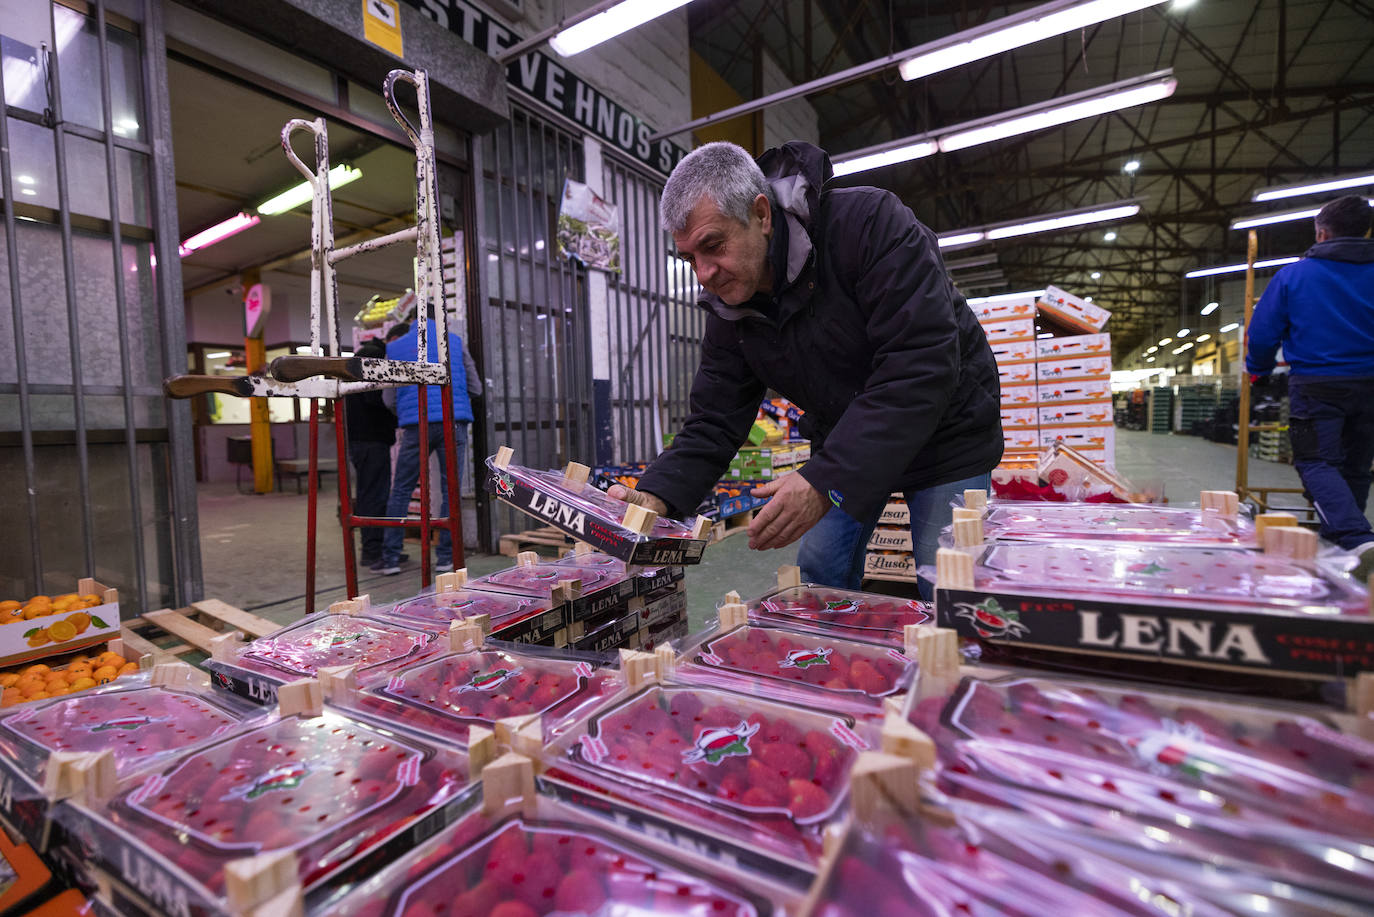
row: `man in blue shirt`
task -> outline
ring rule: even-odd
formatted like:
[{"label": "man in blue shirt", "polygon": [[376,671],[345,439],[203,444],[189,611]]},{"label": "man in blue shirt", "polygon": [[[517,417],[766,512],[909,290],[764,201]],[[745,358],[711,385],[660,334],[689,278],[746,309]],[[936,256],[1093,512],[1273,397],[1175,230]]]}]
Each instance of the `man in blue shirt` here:
[{"label": "man in blue shirt", "polygon": [[[393,518],[405,518],[420,472],[420,462],[429,459],[420,455],[419,428],[419,394],[417,385],[385,390],[388,395],[394,394],[395,411],[402,435],[386,515]],[[449,332],[448,343],[454,420],[455,462],[459,480],[454,483],[454,493],[460,492],[463,461],[467,448],[469,424],[474,420],[469,398],[469,381],[462,341],[457,335]],[[440,514],[445,517],[448,512],[447,462],[444,453],[443,407],[440,386],[430,385],[427,390],[428,449],[432,452],[438,450],[442,499]],[[403,528],[386,528],[381,561],[370,569],[385,576],[399,574],[402,562]],[[387,344],[386,353],[389,360],[418,361],[418,325],[412,324],[408,331]],[[436,572],[453,570],[451,534],[445,526],[440,531],[436,551]],[[438,361],[436,323],[426,318],[428,360]],[[474,377],[473,384],[480,387],[480,382]]]},{"label": "man in blue shirt", "polygon": [[1371,483],[1371,464],[1374,460],[1374,241],[1370,240],[1371,208],[1363,197],[1345,196],[1326,204],[1315,218],[1316,242],[1299,262],[1282,268],[1269,284],[1256,307],[1248,332],[1247,370],[1261,377],[1275,368],[1275,350],[1281,345],[1289,366],[1290,430],[1295,466],[1320,518],[1320,534],[1347,550],[1362,554],[1362,572],[1374,558],[1374,533],[1364,514]]}]

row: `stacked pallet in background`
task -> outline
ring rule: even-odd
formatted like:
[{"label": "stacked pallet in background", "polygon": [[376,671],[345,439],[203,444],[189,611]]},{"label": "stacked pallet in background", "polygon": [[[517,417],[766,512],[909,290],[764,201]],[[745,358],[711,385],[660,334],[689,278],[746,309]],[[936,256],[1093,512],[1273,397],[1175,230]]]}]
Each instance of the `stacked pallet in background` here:
[{"label": "stacked pallet in background", "polygon": [[869,579],[911,583],[916,582],[916,565],[914,560],[909,511],[903,493],[893,493],[890,498],[868,543],[865,561],[864,576]]}]

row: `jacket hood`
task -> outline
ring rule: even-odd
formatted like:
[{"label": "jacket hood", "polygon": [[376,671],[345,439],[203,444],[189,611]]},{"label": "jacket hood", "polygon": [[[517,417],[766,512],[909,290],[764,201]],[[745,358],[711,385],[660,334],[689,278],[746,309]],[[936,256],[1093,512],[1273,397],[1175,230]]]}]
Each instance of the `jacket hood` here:
[{"label": "jacket hood", "polygon": [[1316,258],[1357,264],[1374,263],[1374,239],[1355,237],[1342,237],[1314,244],[1304,255],[1309,258]]},{"label": "jacket hood", "polygon": [[[819,210],[822,185],[834,176],[828,153],[812,144],[800,141],[790,141],[779,147],[769,149],[756,160],[769,184],[774,204],[783,212],[779,216],[786,220],[786,276],[779,287],[784,288],[797,280],[811,257],[813,249],[811,227]],[[762,314],[746,304],[731,307],[712,294],[705,294],[700,301],[704,306],[728,321]]]}]

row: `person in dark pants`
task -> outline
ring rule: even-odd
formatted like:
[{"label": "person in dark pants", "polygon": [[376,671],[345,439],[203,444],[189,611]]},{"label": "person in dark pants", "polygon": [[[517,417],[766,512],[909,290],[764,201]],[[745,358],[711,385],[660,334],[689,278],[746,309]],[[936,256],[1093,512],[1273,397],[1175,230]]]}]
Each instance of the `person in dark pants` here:
[{"label": "person in dark pants", "polygon": [[1275,350],[1281,345],[1289,366],[1290,432],[1295,466],[1320,518],[1320,535],[1361,557],[1359,571],[1365,579],[1374,558],[1374,531],[1365,515],[1374,460],[1374,241],[1370,241],[1371,207],[1362,196],[1345,196],[1326,204],[1315,217],[1316,241],[1300,262],[1282,268],[1269,284],[1256,307],[1248,332],[1247,369],[1254,376],[1268,375],[1276,366]]},{"label": "person in dark pants", "polygon": [[[348,439],[348,457],[353,466],[355,478],[354,511],[356,515],[378,517],[384,515],[391,482],[391,448],[395,441],[396,417],[385,404],[381,390],[346,395],[344,401]],[[361,566],[370,567],[382,560],[383,527],[368,526],[361,529]],[[356,355],[362,357],[385,358],[386,348],[382,342],[374,338],[366,341],[357,349]]]}]

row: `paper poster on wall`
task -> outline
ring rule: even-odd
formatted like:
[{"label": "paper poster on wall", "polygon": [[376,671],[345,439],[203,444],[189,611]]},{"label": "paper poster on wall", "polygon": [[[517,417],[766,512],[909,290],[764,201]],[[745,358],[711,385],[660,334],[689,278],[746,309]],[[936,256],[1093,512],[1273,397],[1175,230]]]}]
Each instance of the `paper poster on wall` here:
[{"label": "paper poster on wall", "polygon": [[566,179],[560,207],[557,232],[559,248],[564,256],[580,260],[587,267],[620,273],[620,245],[618,208],[602,199],[585,184]]}]

